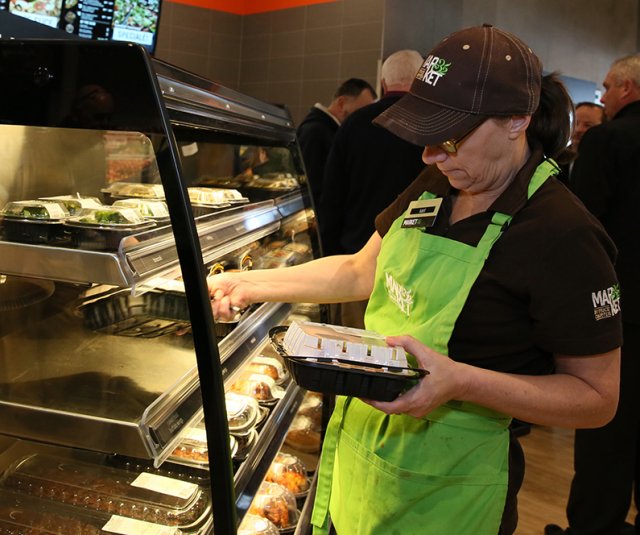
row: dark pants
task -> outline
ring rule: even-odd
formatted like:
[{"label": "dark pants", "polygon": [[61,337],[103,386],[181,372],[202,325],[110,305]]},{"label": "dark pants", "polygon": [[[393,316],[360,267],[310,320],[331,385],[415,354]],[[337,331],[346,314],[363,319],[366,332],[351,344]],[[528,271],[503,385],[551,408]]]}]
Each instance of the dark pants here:
[{"label": "dark pants", "polygon": [[[622,351],[621,389],[618,410],[613,420],[603,428],[576,430],[574,460],[575,475],[572,482],[567,511],[571,535],[618,535],[630,508],[634,487],[636,507],[640,505],[640,483],[638,462],[640,447],[640,325],[623,323],[624,342]],[[640,519],[636,517],[635,522],[636,532],[640,534]]]}]

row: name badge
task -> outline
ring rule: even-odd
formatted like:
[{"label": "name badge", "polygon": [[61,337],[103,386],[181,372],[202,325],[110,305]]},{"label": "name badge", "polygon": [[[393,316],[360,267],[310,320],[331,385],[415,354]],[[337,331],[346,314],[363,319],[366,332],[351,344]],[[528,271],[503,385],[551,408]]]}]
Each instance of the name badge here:
[{"label": "name badge", "polygon": [[434,199],[420,200],[411,202],[408,208],[404,219],[401,226],[403,228],[423,228],[432,227],[435,223],[436,219],[442,203],[442,198],[436,198]]}]

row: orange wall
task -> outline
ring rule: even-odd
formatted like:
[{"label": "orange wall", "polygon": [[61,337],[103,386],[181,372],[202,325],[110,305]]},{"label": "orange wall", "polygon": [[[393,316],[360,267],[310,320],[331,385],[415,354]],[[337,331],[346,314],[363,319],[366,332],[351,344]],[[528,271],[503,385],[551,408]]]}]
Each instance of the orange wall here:
[{"label": "orange wall", "polygon": [[199,7],[241,15],[246,15],[309,5],[322,3],[333,2],[338,0],[169,0],[173,2],[191,5]]}]

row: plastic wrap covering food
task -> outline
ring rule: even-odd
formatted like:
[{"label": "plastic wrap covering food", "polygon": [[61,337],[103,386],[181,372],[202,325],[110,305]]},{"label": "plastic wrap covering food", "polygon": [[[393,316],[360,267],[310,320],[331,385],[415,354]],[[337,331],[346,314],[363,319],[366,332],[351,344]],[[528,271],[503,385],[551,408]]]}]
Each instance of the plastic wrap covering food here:
[{"label": "plastic wrap covering food", "polygon": [[294,419],[285,438],[285,443],[298,451],[308,453],[315,453],[320,451],[321,443],[321,436],[319,432],[315,430],[312,419],[307,416],[297,415]]},{"label": "plastic wrap covering food", "polygon": [[291,491],[297,497],[305,495],[309,489],[309,481],[306,468],[302,461],[297,457],[289,453],[279,452],[276,456],[269,469],[265,478],[268,481],[279,484]]},{"label": "plastic wrap covering food", "polygon": [[161,200],[137,199],[131,198],[117,200],[113,203],[112,207],[123,207],[136,209],[141,214],[143,218],[164,222],[169,220],[169,212],[166,202]]},{"label": "plastic wrap covering food", "polygon": [[73,535],[89,535],[108,534],[101,529],[109,519],[108,515],[80,508],[53,503],[50,501],[5,490],[0,490],[0,535],[41,535],[58,534]]},{"label": "plastic wrap covering food", "polygon": [[322,418],[322,411],[323,403],[321,394],[314,392],[307,392],[298,410],[298,415],[305,416],[311,419],[313,429],[319,432],[321,428]]},{"label": "plastic wrap covering food", "polygon": [[282,396],[284,392],[275,382],[271,377],[261,374],[257,374],[249,372],[242,374],[231,386],[230,391],[246,395],[252,397],[262,404],[269,404],[277,402]]},{"label": "plastic wrap covering food", "polygon": [[103,205],[97,197],[75,195],[77,196],[69,195],[59,195],[61,196],[44,197],[39,200],[50,202],[55,202],[64,205],[71,216],[79,214],[83,208],[99,208]]},{"label": "plastic wrap covering food", "polygon": [[289,490],[279,484],[265,481],[261,485],[249,509],[249,513],[258,515],[268,519],[280,529],[288,528],[293,526],[297,523],[299,516],[299,512],[297,509],[295,497]]},{"label": "plastic wrap covering food", "polygon": [[252,514],[247,514],[243,519],[237,531],[237,535],[279,535],[280,533],[277,527],[269,520],[260,516]]},{"label": "plastic wrap covering food", "polygon": [[13,464],[2,477],[2,487],[23,493],[61,503],[168,526],[189,528],[204,522],[210,506],[210,498],[198,485],[145,472],[138,474],[113,467],[75,461],[48,455],[35,454],[26,457]]},{"label": "plastic wrap covering food", "polygon": [[67,242],[69,238],[62,224],[70,215],[66,207],[61,203],[38,200],[10,201],[0,213],[2,217],[2,224],[5,240],[32,243],[49,243],[53,244]]},{"label": "plastic wrap covering food", "polygon": [[163,188],[161,184],[149,184],[126,182],[114,182],[100,190],[106,202],[110,203],[117,199],[130,198],[132,197],[149,199],[164,200],[165,196]]}]

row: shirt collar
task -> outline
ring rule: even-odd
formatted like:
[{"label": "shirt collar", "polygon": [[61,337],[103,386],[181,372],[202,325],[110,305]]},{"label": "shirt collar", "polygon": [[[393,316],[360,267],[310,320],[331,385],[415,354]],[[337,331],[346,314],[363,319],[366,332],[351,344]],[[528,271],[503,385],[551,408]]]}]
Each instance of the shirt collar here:
[{"label": "shirt collar", "polygon": [[326,107],[319,102],[314,104],[314,107],[325,113],[330,117],[339,125],[341,124],[341,123],[338,118],[333,115],[328,109],[327,107]]}]

